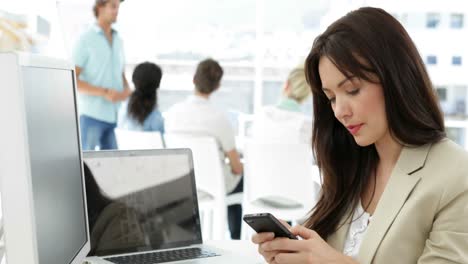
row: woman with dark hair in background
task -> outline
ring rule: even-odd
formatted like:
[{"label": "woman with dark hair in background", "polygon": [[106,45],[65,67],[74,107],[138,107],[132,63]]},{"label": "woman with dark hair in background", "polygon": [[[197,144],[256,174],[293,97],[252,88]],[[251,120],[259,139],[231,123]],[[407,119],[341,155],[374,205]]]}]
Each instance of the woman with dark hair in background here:
[{"label": "woman with dark hair in background", "polygon": [[304,226],[295,226],[290,230],[304,240],[274,238],[272,233],[254,234],[253,241],[259,245],[259,251],[268,263],[446,263],[465,263],[468,259],[468,161],[467,152],[445,137],[443,116],[423,61],[409,35],[398,21],[384,10],[376,8],[361,8],[346,15],[332,24],[315,41],[305,63],[306,75],[312,89],[314,108],[314,123],[312,145],[323,180],[321,196]]},{"label": "woman with dark hair in background", "polygon": [[127,102],[123,104],[119,112],[118,127],[123,129],[141,131],[158,131],[164,134],[164,120],[160,112],[157,108],[157,91],[159,87],[162,76],[162,70],[158,65],[149,62],[145,62],[136,66],[132,76],[132,80],[135,86],[135,90]]}]

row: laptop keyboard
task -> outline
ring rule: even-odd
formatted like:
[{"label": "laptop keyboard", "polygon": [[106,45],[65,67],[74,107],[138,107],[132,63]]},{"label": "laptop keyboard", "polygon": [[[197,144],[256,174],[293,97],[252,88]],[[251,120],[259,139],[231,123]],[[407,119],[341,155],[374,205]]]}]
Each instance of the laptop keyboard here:
[{"label": "laptop keyboard", "polygon": [[157,252],[153,252],[141,254],[132,255],[116,257],[105,258],[105,260],[118,264],[146,264],[163,263],[167,262],[183,260],[219,256],[219,254],[212,252],[199,248],[186,248],[184,249],[172,250]]}]

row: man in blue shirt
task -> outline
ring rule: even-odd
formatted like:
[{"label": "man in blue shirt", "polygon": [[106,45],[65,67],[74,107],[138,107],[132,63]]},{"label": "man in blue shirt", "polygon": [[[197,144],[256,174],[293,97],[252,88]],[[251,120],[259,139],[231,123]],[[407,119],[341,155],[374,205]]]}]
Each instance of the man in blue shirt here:
[{"label": "man in blue shirt", "polygon": [[112,25],[116,21],[121,0],[96,0],[93,10],[97,20],[91,28],[81,36],[73,52],[73,57],[75,64],[79,95],[79,102],[82,150],[93,150],[97,147],[102,149],[117,149],[114,131],[116,126],[118,109],[121,101],[125,100],[131,93],[124,72],[125,62],[122,41]]}]

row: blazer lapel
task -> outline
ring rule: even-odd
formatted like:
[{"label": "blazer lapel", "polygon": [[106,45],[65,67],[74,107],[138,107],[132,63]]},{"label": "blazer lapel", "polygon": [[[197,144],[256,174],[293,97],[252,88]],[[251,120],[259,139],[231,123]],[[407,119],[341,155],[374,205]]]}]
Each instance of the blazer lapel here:
[{"label": "blazer lapel", "polygon": [[377,250],[387,231],[388,230],[412,191],[420,179],[421,175],[415,172],[423,168],[431,143],[423,146],[414,148],[406,147],[403,148],[396,165],[381,197],[365,235],[361,245],[358,257],[361,264],[371,263]]}]

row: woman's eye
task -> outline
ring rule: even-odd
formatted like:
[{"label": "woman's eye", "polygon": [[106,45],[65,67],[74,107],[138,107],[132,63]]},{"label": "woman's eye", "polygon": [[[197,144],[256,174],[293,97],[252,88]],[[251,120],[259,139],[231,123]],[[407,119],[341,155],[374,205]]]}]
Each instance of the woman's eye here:
[{"label": "woman's eye", "polygon": [[336,99],[335,98],[335,97],[327,99],[329,100],[329,103],[334,104]]},{"label": "woman's eye", "polygon": [[353,95],[355,95],[359,93],[360,89],[355,89],[353,90],[348,92],[348,94]]}]

